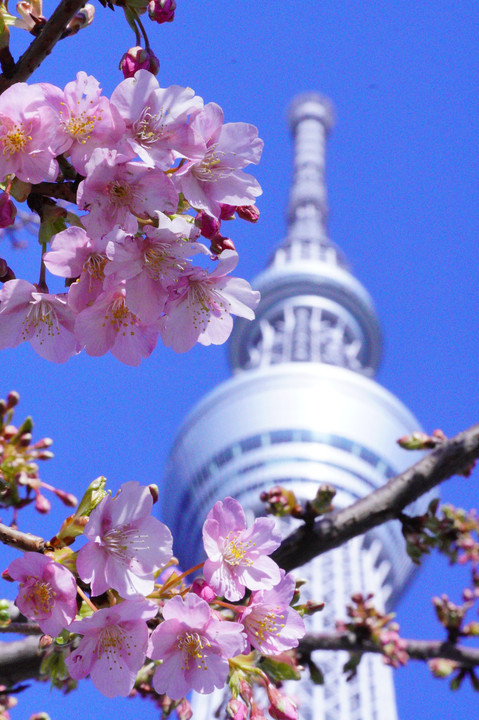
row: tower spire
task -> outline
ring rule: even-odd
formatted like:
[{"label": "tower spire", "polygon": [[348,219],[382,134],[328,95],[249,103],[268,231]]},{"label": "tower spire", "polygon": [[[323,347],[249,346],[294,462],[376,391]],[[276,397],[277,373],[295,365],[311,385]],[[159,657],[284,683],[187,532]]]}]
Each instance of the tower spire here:
[{"label": "tower spire", "polygon": [[340,366],[371,376],[375,373],[381,354],[381,333],[372,301],[366,290],[350,272],[344,254],[330,241],[327,230],[328,205],[325,178],[326,139],[333,124],[334,113],[330,101],[315,92],[297,96],[291,105],[289,119],[294,141],[293,176],[287,219],[287,235],[277,248],[266,270],[254,282],[254,286],[261,291],[262,299],[253,322],[236,321],[230,344],[230,358],[234,369],[238,371],[287,362],[314,362]]},{"label": "tower spire", "polygon": [[320,242],[327,238],[327,218],[328,214],[327,191],[325,179],[326,140],[334,122],[333,108],[329,100],[318,94],[309,93],[297,96],[291,105],[289,113],[289,121],[294,143],[293,176],[288,209],[288,236],[300,239],[305,238],[314,239]]}]

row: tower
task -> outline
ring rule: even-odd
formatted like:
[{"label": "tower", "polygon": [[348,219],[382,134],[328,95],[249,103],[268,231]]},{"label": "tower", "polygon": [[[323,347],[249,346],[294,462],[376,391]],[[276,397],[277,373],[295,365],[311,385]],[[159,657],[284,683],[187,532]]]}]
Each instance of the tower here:
[{"label": "tower", "polygon": [[[294,173],[288,210],[286,238],[280,243],[265,271],[252,284],[262,295],[253,323],[237,319],[230,343],[230,359],[235,375],[203,399],[188,416],[177,437],[166,472],[164,516],[178,542],[175,550],[185,568],[202,560],[201,530],[204,518],[215,502],[229,495],[236,497],[251,517],[263,511],[260,492],[278,484],[293,490],[299,499],[312,499],[319,484],[328,483],[336,487],[335,507],[345,507],[385,483],[409,464],[410,458],[396,445],[396,438],[418,429],[418,422],[399,400],[373,380],[382,353],[380,328],[370,295],[349,270],[344,254],[329,239],[327,229],[328,204],[324,174],[326,139],[334,121],[330,101],[312,92],[297,97],[290,108],[290,123],[294,141]],[[308,630],[334,629],[334,620],[345,618],[345,607],[354,592],[374,593],[376,607],[391,608],[412,573],[398,524],[388,523],[313,561],[295,574],[307,578],[310,596],[327,603],[324,612],[315,615]],[[317,687],[308,682],[295,683],[288,691],[297,696],[301,720],[397,720],[391,672],[377,655],[363,658],[356,677],[348,684],[341,670],[348,654],[323,653],[316,657],[326,676],[325,686]],[[212,718],[219,699],[206,695],[195,704],[197,720]],[[284,521],[285,534],[292,528]]]}]

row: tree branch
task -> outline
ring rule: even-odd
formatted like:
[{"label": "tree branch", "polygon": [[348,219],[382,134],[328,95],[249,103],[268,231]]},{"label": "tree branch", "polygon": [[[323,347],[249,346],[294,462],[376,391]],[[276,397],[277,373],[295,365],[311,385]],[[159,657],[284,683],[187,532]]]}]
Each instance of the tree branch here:
[{"label": "tree branch", "polygon": [[361,535],[373,528],[397,517],[400,511],[446,479],[469,468],[479,456],[479,423],[452,438],[423,458],[410,468],[392,479],[385,485],[348,507],[326,516],[312,525],[304,525],[286,538],[272,556],[281,567],[289,571],[311,560],[316,556],[339,546],[356,536]]},{"label": "tree branch", "polygon": [[[422,640],[404,639],[406,645],[404,649],[411,658],[425,661],[430,659],[439,658],[452,660],[467,668],[479,666],[479,649],[460,646],[447,642]],[[370,640],[360,640],[352,633],[318,633],[314,634],[307,634],[300,642],[298,649],[300,653],[308,655],[315,650],[327,650],[334,651],[345,650],[350,652],[363,654],[369,652],[383,654],[381,647]]]},{"label": "tree branch", "polygon": [[43,652],[38,646],[38,637],[29,637],[23,640],[12,642],[0,642],[0,684],[10,687],[21,681],[31,678],[38,678]]},{"label": "tree branch", "polygon": [[45,548],[45,541],[40,537],[27,533],[22,532],[0,523],[0,542],[15,547],[20,550],[38,552],[43,552]]},{"label": "tree branch", "polygon": [[33,41],[15,65],[12,74],[7,78],[3,73],[0,77],[0,94],[14,83],[26,81],[51,51],[62,35],[71,19],[83,6],[86,0],[62,0],[39,34]]}]

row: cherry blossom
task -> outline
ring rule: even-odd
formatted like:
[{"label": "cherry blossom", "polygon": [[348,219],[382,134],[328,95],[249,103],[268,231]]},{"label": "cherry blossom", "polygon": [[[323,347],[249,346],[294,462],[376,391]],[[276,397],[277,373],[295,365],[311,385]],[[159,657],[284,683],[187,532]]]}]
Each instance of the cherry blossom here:
[{"label": "cherry blossom", "polygon": [[233,601],[240,600],[244,595],[246,587],[252,590],[270,590],[281,581],[281,573],[277,564],[268,556],[280,545],[281,537],[275,530],[273,518],[257,518],[251,527],[247,529],[245,515],[240,503],[228,496],[224,501],[217,501],[209,513],[203,526],[203,539],[205,550],[208,556],[204,566],[204,576],[206,581],[217,593]]},{"label": "cherry blossom", "polygon": [[167,693],[173,700],[179,700],[192,689],[200,693],[211,693],[214,689],[223,687],[229,672],[228,659],[242,653],[245,648],[245,638],[242,627],[239,623],[219,620],[214,616],[208,604],[195,594],[189,593],[184,599],[179,595],[166,602],[162,611],[164,621],[152,632],[147,655],[153,659],[162,659],[162,664],[156,669],[152,684],[157,693]]},{"label": "cherry blossom", "polygon": [[296,610],[290,607],[290,603],[293,597],[295,589],[295,579],[281,571],[282,579],[272,590],[261,590],[252,593],[249,603],[239,616],[239,620],[243,625],[249,641],[253,647],[265,654],[276,655],[297,646],[300,638],[304,636],[305,630],[304,621]]},{"label": "cherry blossom", "polygon": [[0,349],[15,347],[22,342],[29,341],[35,351],[41,356],[48,360],[59,363],[65,362],[81,349],[73,333],[75,319],[72,310],[68,307],[65,294],[54,295],[38,292],[36,287],[24,280],[15,279],[6,282],[0,292]]},{"label": "cherry blossom", "polygon": [[199,234],[198,228],[181,217],[177,217],[172,220],[160,212],[156,214],[159,219],[159,228],[147,227],[144,235],[131,236],[118,228],[104,237],[107,241],[106,254],[111,261],[105,269],[105,276],[113,276],[116,280],[125,280],[126,305],[141,321],[148,324],[157,320],[163,311],[165,303],[169,296],[167,288],[177,282],[184,270],[191,262],[190,257],[199,253],[209,254],[205,245],[189,241],[187,237]]},{"label": "cherry blossom", "polygon": [[15,602],[22,613],[30,619],[37,622],[43,632],[55,637],[74,620],[77,610],[76,597],[77,593],[75,578],[70,571],[49,557],[35,552],[26,552],[23,557],[13,560],[8,567],[9,577],[20,582],[19,593]]},{"label": "cherry blossom", "polygon": [[187,123],[188,115],[203,108],[203,100],[194,94],[193,89],[173,86],[164,89],[160,88],[158,82],[151,72],[141,69],[131,78],[126,79],[119,84],[111,96],[111,101],[117,108],[127,126],[126,139],[134,154],[147,164],[164,170],[168,169],[177,157],[188,157],[201,158],[205,151],[204,142]]},{"label": "cherry blossom", "polygon": [[56,152],[69,154],[74,168],[81,174],[85,175],[85,166],[93,151],[96,147],[111,148],[117,147],[124,134],[125,124],[116,109],[105,96],[102,96],[99,82],[93,76],[89,76],[81,70],[77,75],[76,80],[67,84],[63,92],[55,86],[48,84],[42,84],[50,107],[56,111],[58,118],[59,146]]},{"label": "cherry blossom", "polygon": [[84,635],[79,645],[65,661],[72,678],[78,680],[90,675],[93,684],[105,697],[112,698],[118,695],[125,697],[131,692],[138,672],[144,663],[148,640],[148,629],[146,621],[154,617],[158,609],[156,605],[142,598],[133,598],[108,608],[98,610],[91,616],[75,622],[69,627],[70,631]]},{"label": "cherry blossom", "polygon": [[149,167],[143,163],[131,162],[124,162],[124,156],[113,150],[99,148],[94,151],[86,165],[87,177],[79,186],[77,195],[78,208],[89,210],[88,215],[82,217],[82,221],[91,237],[100,237],[110,231],[115,225],[119,225],[128,232],[136,232],[138,228],[137,217],[153,216],[158,209],[168,212],[176,212],[178,197],[170,178],[162,172]]},{"label": "cherry blossom", "polygon": [[55,112],[47,103],[42,87],[38,84],[29,86],[25,83],[17,83],[4,91],[0,97],[0,179],[12,173],[25,182],[38,183],[44,180],[54,180],[58,172],[58,164],[55,158],[61,141],[58,136],[58,122]]},{"label": "cherry blossom", "polygon": [[80,311],[76,319],[74,328],[75,334],[79,341],[85,348],[86,353],[92,356],[101,356],[109,351],[118,359],[127,365],[136,366],[140,364],[141,360],[149,356],[156,346],[159,332],[159,323],[145,324],[128,309],[125,300],[126,290],[123,284],[115,284],[99,294],[93,303]]},{"label": "cherry blossom", "polygon": [[93,595],[99,595],[111,587],[119,592],[123,598],[139,594],[147,595],[153,591],[154,583],[154,571],[166,564],[172,556],[172,538],[169,529],[162,523],[151,515],[153,500],[149,488],[141,485],[135,480],[123,484],[115,497],[106,496],[92,512],[83,534],[89,542],[78,552],[77,563],[77,570],[82,580],[90,583]]},{"label": "cherry blossom", "polygon": [[211,274],[199,266],[185,270],[176,284],[170,287],[169,298],[165,306],[165,315],[160,322],[161,337],[165,345],[180,353],[189,350],[197,341],[204,345],[224,343],[228,339],[233,325],[231,313],[251,320],[255,317],[253,310],[259,302],[260,296],[259,292],[253,290],[245,279],[225,276],[235,268],[238,261],[238,254],[231,250],[224,250],[219,257],[218,265]]},{"label": "cherry blossom", "polygon": [[194,208],[205,211],[216,218],[220,219],[222,203],[237,206],[253,205],[257,196],[262,192],[258,181],[252,176],[241,171],[247,164],[259,162],[264,142],[258,138],[258,132],[255,126],[244,123],[224,123],[224,115],[220,107],[214,103],[209,103],[201,113],[196,114],[191,123],[191,129],[204,140],[205,153],[199,158],[195,156],[179,167],[174,175],[174,183]]}]

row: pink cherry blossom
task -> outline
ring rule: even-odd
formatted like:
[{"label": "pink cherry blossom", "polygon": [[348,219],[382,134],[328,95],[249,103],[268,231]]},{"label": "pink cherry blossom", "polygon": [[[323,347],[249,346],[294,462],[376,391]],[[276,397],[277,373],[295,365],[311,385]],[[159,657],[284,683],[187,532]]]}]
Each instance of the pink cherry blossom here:
[{"label": "pink cherry blossom", "polygon": [[138,672],[144,663],[148,641],[148,629],[146,621],[154,617],[158,609],[156,605],[141,598],[134,598],[105,609],[100,609],[91,616],[75,622],[69,627],[70,631],[84,635],[79,645],[65,661],[72,679],[81,679],[89,675],[96,688],[106,697],[127,696],[131,692]]},{"label": "pink cherry blossom", "polygon": [[51,250],[44,254],[43,259],[46,267],[52,274],[67,278],[79,278],[70,286],[67,298],[69,307],[77,314],[93,303],[103,290],[104,277],[104,269],[108,261],[105,252],[106,243],[100,239],[92,240],[83,228],[72,226],[54,236],[51,245]]},{"label": "pink cherry blossom", "polygon": [[81,174],[85,175],[85,165],[95,148],[99,147],[110,148],[116,147],[123,136],[125,131],[125,124],[116,109],[105,96],[102,96],[99,83],[93,76],[89,76],[81,70],[77,75],[76,80],[67,84],[63,92],[55,86],[48,84],[41,84],[49,103],[57,114],[59,124],[58,131],[58,138],[59,146],[56,153],[64,153],[68,154],[75,169]]},{"label": "pink cherry blossom", "polygon": [[92,356],[101,356],[109,351],[119,360],[127,365],[136,366],[140,364],[141,360],[149,356],[156,346],[159,332],[159,323],[145,324],[135,315],[128,308],[125,301],[126,292],[124,284],[115,284],[98,295],[92,304],[81,310],[76,319],[74,328],[75,334],[87,353]]},{"label": "pink cherry blossom", "polygon": [[152,683],[154,688],[159,694],[166,693],[174,700],[179,700],[192,689],[200,693],[211,693],[214,689],[223,687],[229,672],[228,659],[242,653],[245,647],[245,640],[241,624],[217,619],[206,602],[196,595],[189,593],[184,599],[179,595],[166,602],[162,611],[164,621],[152,633],[149,645],[148,656],[156,660],[162,660],[162,664],[156,669]]},{"label": "pink cherry blossom", "polygon": [[43,632],[55,637],[74,620],[77,610],[76,597],[77,593],[75,578],[70,571],[49,557],[35,552],[26,552],[24,557],[13,560],[8,567],[8,575],[20,583],[19,592],[15,602],[22,613],[30,619],[37,622]]},{"label": "pink cherry blossom", "polygon": [[118,228],[104,237],[107,241],[106,254],[111,261],[105,269],[105,276],[112,276],[117,280],[125,280],[126,304],[130,311],[145,323],[152,323],[162,314],[165,303],[169,296],[167,288],[177,282],[184,270],[191,262],[189,258],[198,253],[209,254],[205,245],[189,241],[188,237],[197,235],[199,230],[180,216],[172,220],[161,213],[156,213],[159,220],[159,228],[147,227],[144,236],[128,234]]},{"label": "pink cherry blossom", "polygon": [[238,254],[231,250],[226,250],[221,253],[216,269],[211,274],[199,267],[186,269],[176,284],[170,287],[169,299],[165,306],[165,315],[160,321],[160,329],[163,342],[177,352],[187,352],[197,341],[204,345],[224,343],[228,338],[233,327],[232,314],[251,319],[255,318],[253,310],[259,302],[260,296],[259,292],[253,290],[245,279],[225,276],[235,268],[238,261]]},{"label": "pink cherry blossom", "polygon": [[282,578],[280,582],[270,590],[261,590],[252,593],[249,603],[238,618],[243,625],[249,641],[254,648],[267,655],[276,655],[297,646],[300,638],[304,636],[305,630],[304,621],[296,610],[290,607],[290,603],[293,597],[295,589],[295,582],[293,577],[281,571]]},{"label": "pink cherry blossom", "polygon": [[13,172],[21,181],[36,183],[46,180],[54,180],[58,173],[58,164],[55,158],[60,144],[58,133],[58,121],[55,113],[47,103],[43,89],[39,84],[29,86],[25,83],[17,83],[4,91],[0,97],[0,179]]},{"label": "pink cherry blossom", "polygon": [[148,165],[165,170],[169,168],[177,157],[202,157],[205,151],[204,142],[191,128],[187,123],[189,114],[196,112],[203,107],[203,100],[194,94],[193,89],[173,86],[164,89],[160,88],[157,79],[148,70],[139,70],[133,78],[128,78],[120,83],[111,96],[111,101],[117,108],[127,126],[126,140],[135,154]]},{"label": "pink cherry blossom", "polygon": [[204,566],[204,576],[206,581],[217,593],[233,601],[239,600],[244,596],[246,587],[252,590],[270,590],[281,581],[280,567],[268,556],[279,546],[281,539],[279,533],[275,531],[273,518],[257,518],[252,526],[247,529],[245,515],[240,503],[228,496],[223,502],[217,501],[209,513],[203,526],[203,542],[208,557]]},{"label": "pink cherry blossom", "polygon": [[214,103],[208,103],[202,112],[196,114],[191,123],[192,130],[205,141],[205,151],[201,158],[193,157],[181,166],[174,174],[174,183],[194,208],[205,211],[216,218],[221,218],[221,204],[241,206],[254,204],[256,198],[262,192],[258,181],[252,176],[243,172],[242,168],[251,163],[258,163],[262,152],[263,142],[258,136],[258,132],[255,126],[244,123],[224,123],[224,115],[220,107]]},{"label": "pink cherry blossom", "polygon": [[107,233],[117,224],[126,231],[135,233],[138,229],[137,217],[153,216],[158,209],[167,212],[177,212],[178,196],[170,178],[161,171],[149,167],[143,163],[131,162],[123,162],[124,156],[113,150],[98,148],[92,154],[86,165],[87,178],[80,183],[77,194],[78,208],[88,210],[88,214],[82,217],[82,222],[92,238],[97,238]]},{"label": "pink cherry blossom", "polygon": [[24,280],[17,279],[6,282],[0,292],[0,349],[15,347],[22,342],[29,341],[36,352],[47,360],[60,363],[66,362],[71,356],[79,352],[80,347],[73,333],[75,318],[74,314],[67,304],[65,294],[54,295],[38,292],[36,287]]},{"label": "pink cherry blossom", "polygon": [[172,555],[172,537],[168,528],[151,514],[153,501],[149,488],[141,485],[135,480],[123,484],[115,497],[107,496],[93,510],[84,531],[88,543],[79,551],[77,559],[77,570],[81,579],[90,583],[93,595],[98,595],[110,588],[116,589],[123,598],[139,594],[147,595],[154,590],[154,572],[167,563]]}]

